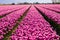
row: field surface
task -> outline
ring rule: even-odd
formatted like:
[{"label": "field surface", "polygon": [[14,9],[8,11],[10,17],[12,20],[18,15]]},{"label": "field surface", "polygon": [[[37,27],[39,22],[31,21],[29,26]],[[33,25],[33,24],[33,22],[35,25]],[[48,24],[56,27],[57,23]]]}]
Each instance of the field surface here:
[{"label": "field surface", "polygon": [[0,6],[0,40],[60,40],[60,4],[34,4],[32,5],[5,5],[7,6],[3,5],[5,6]]}]

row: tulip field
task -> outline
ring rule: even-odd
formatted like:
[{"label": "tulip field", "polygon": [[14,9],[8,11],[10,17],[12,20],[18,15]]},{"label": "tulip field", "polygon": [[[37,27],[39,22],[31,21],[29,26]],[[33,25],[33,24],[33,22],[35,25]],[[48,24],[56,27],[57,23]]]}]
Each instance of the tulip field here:
[{"label": "tulip field", "polygon": [[0,40],[60,40],[60,4],[35,4],[31,5],[12,5],[0,6]]}]

